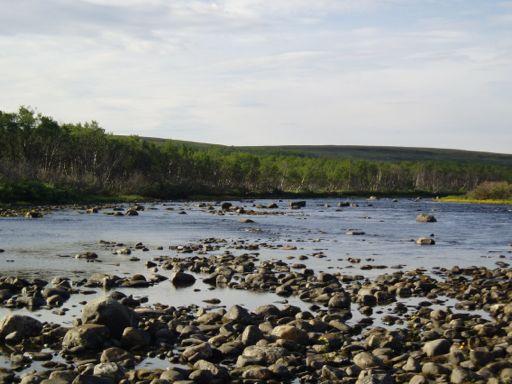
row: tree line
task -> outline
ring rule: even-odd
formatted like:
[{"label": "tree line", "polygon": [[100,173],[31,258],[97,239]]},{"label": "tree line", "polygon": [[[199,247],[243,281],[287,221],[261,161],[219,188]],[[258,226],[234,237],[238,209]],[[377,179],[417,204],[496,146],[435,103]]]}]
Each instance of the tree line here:
[{"label": "tree line", "polygon": [[15,113],[0,112],[0,200],[7,201],[56,199],[68,196],[134,194],[158,198],[185,197],[193,195],[264,195],[288,193],[310,194],[331,193],[379,193],[383,194],[416,193],[444,194],[451,193],[465,193],[483,181],[512,181],[512,171],[509,166],[448,161],[405,161],[393,162],[276,154],[269,152],[247,152],[226,147],[195,147],[169,140],[162,143],[155,143],[135,136],[123,137],[107,133],[95,122],[75,124],[60,124],[52,118],[22,107]]}]

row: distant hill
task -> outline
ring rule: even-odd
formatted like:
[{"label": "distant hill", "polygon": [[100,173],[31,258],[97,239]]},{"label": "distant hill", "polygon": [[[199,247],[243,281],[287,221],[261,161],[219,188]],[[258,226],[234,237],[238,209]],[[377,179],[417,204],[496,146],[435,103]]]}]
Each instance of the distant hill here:
[{"label": "distant hill", "polygon": [[445,161],[452,161],[464,163],[474,163],[512,166],[512,154],[501,154],[497,153],[451,149],[445,149],[410,147],[372,146],[340,145],[297,145],[275,146],[232,146],[166,139],[143,137],[141,138],[159,145],[169,141],[195,148],[213,148],[254,153],[278,155],[289,155],[305,157],[321,157],[336,158],[359,159],[379,161],[426,161],[430,160]]}]

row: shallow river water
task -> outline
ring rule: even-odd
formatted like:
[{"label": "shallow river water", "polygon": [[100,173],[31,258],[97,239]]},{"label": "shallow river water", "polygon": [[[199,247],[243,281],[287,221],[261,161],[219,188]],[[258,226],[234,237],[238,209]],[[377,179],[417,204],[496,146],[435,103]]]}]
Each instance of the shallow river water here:
[{"label": "shallow river water", "polygon": [[[499,255],[510,253],[512,238],[512,214],[510,206],[475,205],[438,203],[424,200],[419,202],[403,199],[397,202],[387,199],[373,201],[355,200],[359,207],[336,208],[337,199],[308,200],[306,208],[299,210],[289,210],[286,201],[280,202],[280,208],[274,211],[286,213],[282,215],[250,216],[255,223],[240,223],[239,218],[249,216],[230,214],[223,216],[215,215],[197,207],[199,203],[185,203],[175,202],[147,205],[146,210],[134,217],[115,217],[103,214],[85,214],[72,209],[53,212],[40,220],[29,220],[22,218],[0,218],[0,248],[5,250],[0,261],[2,274],[15,274],[48,278],[61,275],[87,276],[94,272],[114,272],[119,273],[140,271],[141,263],[128,263],[129,256],[114,255],[101,249],[99,240],[121,242],[131,246],[140,241],[150,248],[150,252],[135,252],[143,261],[158,255],[177,255],[167,248],[172,245],[181,245],[212,237],[233,240],[295,245],[299,249],[295,251],[271,250],[260,251],[262,258],[282,258],[289,255],[309,254],[322,250],[328,257],[321,259],[312,258],[304,262],[311,268],[318,270],[349,267],[346,257],[373,258],[372,264],[401,264],[408,268],[439,266],[443,267],[476,265],[493,266]],[[104,263],[89,263],[69,257],[84,251],[94,251],[100,255]],[[419,237],[433,235],[436,241],[435,247],[419,247],[411,241]],[[419,212],[433,213],[438,223],[416,223],[415,218]],[[271,201],[232,202],[250,209],[254,203],[267,204]],[[360,229],[366,233],[362,236],[346,235],[347,229]],[[357,271],[364,274],[380,274],[383,270]],[[163,245],[164,251],[155,250]],[[188,214],[179,214],[183,210]]]},{"label": "shallow river water", "polygon": [[[338,199],[309,199],[304,209],[289,210],[289,201],[232,201],[233,205],[258,210],[255,205],[277,202],[280,208],[273,210],[263,210],[274,214],[245,216],[231,213],[220,215],[210,213],[197,202],[174,202],[145,204],[146,209],[137,216],[116,217],[104,214],[108,209],[97,214],[87,214],[75,209],[61,209],[48,214],[42,219],[0,218],[0,248],[6,251],[0,254],[0,274],[46,279],[58,276],[70,277],[74,280],[87,277],[96,272],[123,275],[138,273],[149,275],[144,263],[158,256],[190,256],[194,254],[178,254],[172,246],[192,244],[206,238],[224,239],[229,242],[268,244],[258,250],[260,260],[271,259],[301,263],[317,271],[327,271],[361,275],[369,277],[391,272],[399,265],[404,269],[468,266],[496,267],[496,261],[509,263],[512,258],[512,211],[510,206],[477,205],[440,203],[428,200],[415,201],[411,199],[350,200],[359,206],[337,208]],[[198,278],[195,286],[176,290],[168,281],[143,289],[121,288],[124,293],[147,297],[149,305],[157,302],[176,306],[192,304],[204,305],[203,299],[219,298],[222,305],[242,304],[251,309],[263,304],[282,303],[284,299],[273,293],[257,293],[226,288],[212,290]],[[48,308],[32,314],[45,320],[68,324],[79,314],[84,295],[73,295],[65,305],[69,310],[65,316],[55,314]],[[100,240],[111,241],[132,247],[139,241],[148,247],[149,251],[134,250],[131,255],[118,255],[100,244]],[[73,256],[86,251],[96,252],[102,262],[87,262]],[[437,219],[437,223],[418,223],[415,219],[419,212],[432,213]],[[432,235],[436,242],[435,246],[417,246],[414,239]],[[364,235],[354,237],[345,233],[350,229],[364,230]],[[287,302],[307,308],[298,298],[290,297]],[[241,223],[240,218],[251,218],[255,223]],[[347,258],[361,258],[361,263],[353,264]],[[230,249],[236,255],[252,251]],[[361,269],[363,265],[381,266],[381,268]],[[0,316],[12,310],[1,307]],[[98,289],[96,293],[86,298],[102,295],[103,291]],[[271,247],[287,244],[287,250]],[[307,260],[298,260],[299,255],[309,255]],[[326,257],[312,257],[321,251]],[[222,254],[224,249],[209,254]],[[134,256],[141,260],[129,261]],[[169,271],[158,271],[165,276]]]}]

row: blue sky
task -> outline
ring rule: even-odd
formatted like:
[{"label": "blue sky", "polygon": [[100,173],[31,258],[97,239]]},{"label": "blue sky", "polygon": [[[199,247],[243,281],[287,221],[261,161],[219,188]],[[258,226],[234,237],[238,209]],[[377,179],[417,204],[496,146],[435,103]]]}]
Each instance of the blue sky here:
[{"label": "blue sky", "polygon": [[188,0],[0,0],[0,110],[14,110],[20,105],[29,105],[62,121],[97,120],[107,131],[236,145],[321,144],[399,145],[470,149],[512,153],[512,1],[442,0],[287,0],[280,1],[244,0],[203,1]]}]

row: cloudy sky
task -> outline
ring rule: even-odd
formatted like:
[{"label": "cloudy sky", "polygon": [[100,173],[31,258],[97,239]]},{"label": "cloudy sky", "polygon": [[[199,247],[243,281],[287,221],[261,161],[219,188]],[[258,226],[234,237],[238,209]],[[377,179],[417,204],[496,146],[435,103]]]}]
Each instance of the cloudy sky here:
[{"label": "cloudy sky", "polygon": [[0,109],[11,111],[22,105],[28,105],[63,122],[96,120],[108,131],[123,134],[133,134],[236,145],[292,144],[351,144],[417,146],[471,149],[512,153],[512,1],[473,0],[47,0],[0,0]]}]

